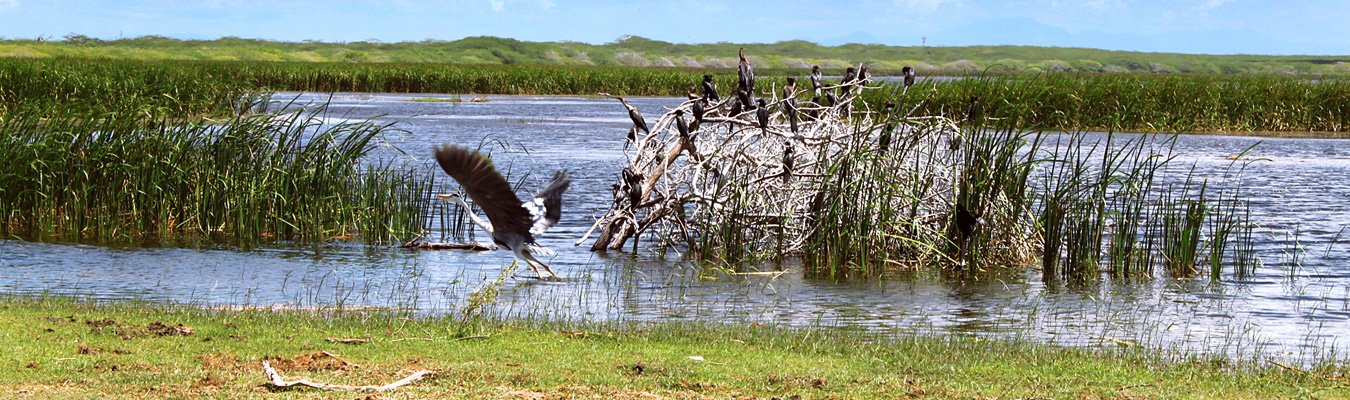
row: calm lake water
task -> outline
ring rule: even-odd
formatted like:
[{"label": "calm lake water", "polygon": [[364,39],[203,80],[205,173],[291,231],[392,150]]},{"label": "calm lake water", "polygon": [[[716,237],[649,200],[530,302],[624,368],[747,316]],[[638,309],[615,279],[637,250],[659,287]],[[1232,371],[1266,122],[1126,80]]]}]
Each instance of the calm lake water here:
[{"label": "calm lake water", "polygon": [[[567,281],[556,284],[508,277],[497,312],[512,316],[600,320],[706,321],[840,327],[901,334],[943,333],[1022,338],[1078,346],[1116,346],[1116,338],[1159,348],[1238,355],[1272,356],[1298,361],[1344,359],[1350,344],[1350,252],[1345,244],[1350,213],[1350,148],[1345,141],[1204,136],[1182,136],[1177,145],[1178,165],[1195,165],[1198,176],[1215,176],[1232,162],[1226,159],[1261,141],[1251,154],[1266,159],[1249,166],[1241,182],[1252,196],[1253,220],[1260,224],[1257,247],[1264,266],[1242,281],[1162,278],[1138,282],[1103,282],[1078,288],[1042,284],[1038,271],[1016,272],[974,280],[954,281],[924,274],[893,280],[841,282],[803,278],[800,267],[789,263],[781,276],[717,276],[709,280],[675,253],[597,254],[573,245],[609,205],[609,187],[624,162],[623,146],[630,121],[616,100],[590,98],[490,96],[485,103],[410,102],[416,95],[342,93],[333,95],[326,118],[398,122],[374,157],[408,161],[418,168],[432,168],[431,146],[445,142],[473,145],[490,140],[498,167],[518,177],[528,173],[525,185],[531,193],[558,169],[569,168],[575,183],[566,195],[563,221],[539,240],[560,253],[551,264]],[[122,248],[0,240],[0,292],[22,294],[45,293],[95,298],[164,300],[214,306],[369,306],[414,308],[423,313],[445,312],[463,306],[466,294],[497,278],[512,259],[508,252],[418,251],[350,245],[252,249]],[[631,99],[650,119],[682,100],[673,98]],[[330,101],[326,95],[299,95],[301,103]],[[1175,179],[1186,171],[1176,169],[1163,179]]]}]

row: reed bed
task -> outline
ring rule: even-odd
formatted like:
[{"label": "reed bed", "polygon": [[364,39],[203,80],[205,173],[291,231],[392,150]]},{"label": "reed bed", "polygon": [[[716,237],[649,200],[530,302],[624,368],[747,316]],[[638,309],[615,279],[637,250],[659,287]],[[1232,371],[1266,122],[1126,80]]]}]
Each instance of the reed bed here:
[{"label": "reed bed", "polygon": [[0,115],[25,109],[45,110],[58,107],[66,112],[133,114],[155,118],[229,115],[252,102],[260,95],[250,83],[237,80],[224,68],[208,64],[170,61],[150,62],[105,60],[0,58]]},{"label": "reed bed", "polygon": [[[1038,104],[996,103],[975,96],[944,114],[922,114],[941,87],[898,90],[855,82],[838,88],[840,103],[822,104],[793,96],[768,100],[769,124],[761,127],[749,114],[732,115],[734,99],[707,103],[708,113],[689,136],[679,135],[677,111],[689,113],[698,99],[688,101],[656,120],[651,135],[639,135],[622,174],[617,178],[614,208],[596,224],[600,232],[591,250],[621,250],[649,235],[648,244],[687,246],[696,256],[723,266],[741,266],[746,261],[802,256],[809,274],[828,277],[873,276],[904,269],[939,268],[967,274],[1039,264],[1047,281],[1094,282],[1106,273],[1121,278],[1206,275],[1215,280],[1246,275],[1258,262],[1250,252],[1254,238],[1240,184],[1243,163],[1236,162],[1221,176],[1203,177],[1174,164],[1172,136],[1026,130],[1020,127],[1036,124]],[[853,100],[866,91],[900,105],[895,112]],[[793,116],[801,121],[795,132],[789,122]],[[1019,82],[1027,90],[1037,90],[1037,84]],[[795,115],[786,105],[797,101]]]},{"label": "reed bed", "polygon": [[397,163],[368,164],[362,160],[388,126],[369,122],[327,123],[314,111],[236,117],[222,123],[196,122],[169,123],[135,114],[88,114],[63,110],[14,112],[0,119],[0,159],[10,160],[0,166],[0,235],[35,240],[153,243],[202,239],[247,244],[268,241],[312,242],[354,238],[371,244],[405,240],[422,230],[433,178]]},{"label": "reed bed", "polygon": [[[944,82],[924,81],[910,90],[930,94],[917,113],[927,115],[962,108],[969,96],[979,96],[991,107],[1015,106],[1023,110],[1020,116],[1025,128],[1173,133],[1202,132],[1350,132],[1350,81],[1333,78],[1317,80],[1297,77],[1248,75],[1073,74],[1051,74],[971,77]],[[873,104],[879,104],[885,98],[873,97]]]},{"label": "reed bed", "polygon": [[[681,96],[705,74],[713,75],[724,92],[734,87],[734,75],[720,69],[655,67],[530,65],[473,65],[421,63],[322,63],[304,62],[53,59],[0,58],[0,114],[21,104],[39,104],[100,111],[129,111],[161,116],[220,115],[237,111],[241,101],[264,91],[451,93],[542,95],[589,95],[602,92],[641,96]],[[1315,80],[1300,77],[1249,75],[1141,74],[1086,74],[1052,73],[1035,75],[1002,73],[947,81],[923,80],[909,91],[924,96],[916,115],[936,115],[962,109],[970,96],[980,96],[989,108],[1015,107],[1021,110],[1022,129],[1095,130],[1146,132],[1350,132],[1350,81],[1334,78]],[[775,69],[758,71],[764,83],[781,86],[786,76],[806,77],[807,70]],[[875,110],[886,97],[875,92],[864,95]]]}]

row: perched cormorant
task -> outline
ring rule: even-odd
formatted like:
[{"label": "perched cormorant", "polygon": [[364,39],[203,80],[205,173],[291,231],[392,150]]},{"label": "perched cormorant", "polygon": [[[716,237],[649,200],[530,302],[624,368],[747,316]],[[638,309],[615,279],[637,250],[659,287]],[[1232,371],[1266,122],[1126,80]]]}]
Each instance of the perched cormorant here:
[{"label": "perched cormorant", "polygon": [[757,119],[763,133],[767,133],[767,128],[769,121],[770,114],[767,108],[767,104],[765,99],[761,98],[757,100],[758,107],[756,114]]},{"label": "perched cormorant", "polygon": [[695,101],[691,107],[691,110],[693,114],[694,122],[691,126],[692,130],[696,130],[698,126],[702,123],[704,116],[705,112],[704,103],[704,99],[701,98]]},{"label": "perched cormorant", "polygon": [[739,51],[739,63],[738,67],[739,87],[744,89],[752,95],[754,94],[755,79],[751,65],[744,54],[744,48],[742,47]]},{"label": "perched cormorant", "polygon": [[972,95],[969,99],[969,102],[966,114],[966,121],[972,121],[980,117],[981,111],[981,105],[979,96]]},{"label": "perched cormorant", "polygon": [[859,70],[857,75],[857,79],[860,85],[864,85],[870,81],[870,74],[867,69],[866,65],[862,65]]},{"label": "perched cormorant", "polygon": [[687,138],[689,134],[690,130],[688,125],[683,118],[684,113],[682,109],[676,109],[675,112],[675,119],[677,130],[681,138]]},{"label": "perched cormorant", "polygon": [[818,65],[813,65],[812,70],[810,76],[813,86],[814,93],[816,97],[821,95],[823,81],[822,80],[823,78]]},{"label": "perched cormorant", "polygon": [[841,81],[841,85],[846,85],[856,79],[856,74],[857,70],[851,66],[847,67]]},{"label": "perched cormorant", "polygon": [[793,156],[794,150],[790,142],[784,149],[782,164],[783,164],[783,181],[785,184],[789,182],[792,176],[795,161],[795,157]]},{"label": "perched cormorant", "polygon": [[754,104],[756,104],[751,92],[743,88],[738,88],[736,91],[736,95],[739,100],[743,105],[748,106],[749,109],[754,109]]},{"label": "perched cormorant", "polygon": [[895,104],[893,101],[888,100],[883,104],[882,117],[886,122],[886,124],[882,129],[882,131],[878,140],[879,153],[883,155],[887,153],[890,144],[892,139],[892,133],[896,126],[894,121],[892,120],[894,116]]},{"label": "perched cormorant", "polygon": [[793,133],[798,133],[798,121],[796,105],[796,77],[787,77],[787,85],[783,88],[784,107],[790,124],[790,128]]},{"label": "perched cormorant", "polygon": [[971,211],[964,203],[958,202],[955,207],[954,214],[954,222],[959,234],[959,250],[961,261],[964,265],[969,242],[975,233],[977,227],[987,224],[979,213]]},{"label": "perched cormorant", "polygon": [[630,167],[625,167],[622,171],[623,181],[623,185],[629,201],[629,209],[635,211],[640,204],[642,197],[642,184],[644,180],[644,176],[634,172]]},{"label": "perched cormorant", "polygon": [[719,95],[712,75],[705,74],[702,81],[703,91],[703,97],[711,101],[720,101],[721,99]]},{"label": "perched cormorant", "polygon": [[[739,115],[744,111],[743,106],[738,99],[732,99],[731,101],[732,103],[728,117],[732,119],[739,118]],[[734,125],[730,120],[727,124]]]},{"label": "perched cormorant", "polygon": [[617,97],[628,111],[629,116],[636,128],[641,130],[645,133],[650,133],[649,128],[643,117],[637,108],[628,103],[623,97]]},{"label": "perched cormorant", "polygon": [[688,88],[687,96],[688,100],[695,100],[701,97],[698,94],[696,89],[696,85],[691,84]]},{"label": "perched cormorant", "polygon": [[907,89],[915,84],[916,76],[915,72],[913,68],[909,66],[902,67],[903,83],[904,87]]}]

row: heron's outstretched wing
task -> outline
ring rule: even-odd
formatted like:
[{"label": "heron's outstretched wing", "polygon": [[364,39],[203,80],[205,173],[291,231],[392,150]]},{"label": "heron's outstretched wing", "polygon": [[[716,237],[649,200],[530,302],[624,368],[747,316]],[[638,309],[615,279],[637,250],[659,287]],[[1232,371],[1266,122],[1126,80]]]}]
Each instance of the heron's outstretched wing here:
[{"label": "heron's outstretched wing", "polygon": [[445,172],[458,182],[484,213],[493,227],[494,236],[505,234],[516,234],[523,235],[528,243],[534,239],[530,234],[530,229],[533,222],[529,211],[525,209],[505,178],[497,171],[490,160],[479,152],[458,145],[444,145],[435,148],[435,157]]},{"label": "heron's outstretched wing", "polygon": [[562,200],[562,195],[570,185],[566,171],[558,171],[551,183],[537,194],[531,203],[525,205],[533,218],[532,234],[539,235],[558,222],[561,216]]}]

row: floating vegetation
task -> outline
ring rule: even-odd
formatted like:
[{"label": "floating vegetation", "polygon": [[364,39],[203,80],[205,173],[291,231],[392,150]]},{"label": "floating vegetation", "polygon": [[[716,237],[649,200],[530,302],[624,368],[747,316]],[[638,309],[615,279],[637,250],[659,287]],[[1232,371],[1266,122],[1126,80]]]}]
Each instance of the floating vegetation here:
[{"label": "floating vegetation", "polygon": [[[740,266],[745,261],[802,256],[809,274],[834,277],[873,276],[897,270],[936,267],[964,273],[1039,264],[1047,281],[1091,282],[1106,273],[1123,278],[1153,276],[1156,265],[1169,276],[1191,277],[1206,271],[1213,280],[1228,274],[1241,277],[1255,265],[1251,224],[1238,182],[1245,161],[1234,161],[1224,175],[1210,179],[1191,174],[1182,185],[1155,185],[1160,170],[1177,169],[1172,152],[1175,136],[1043,132],[1020,129],[1038,112],[1037,106],[969,97],[958,115],[921,114],[930,93],[874,87],[859,79],[824,89],[838,92],[837,102],[797,100],[801,91],[767,101],[767,124],[761,124],[733,98],[697,104],[702,99],[692,99],[656,119],[650,135],[635,135],[629,160],[615,186],[615,206],[592,229],[599,229],[592,251],[636,248],[641,237],[658,246],[685,246],[697,256],[720,265]],[[886,98],[901,106],[875,109],[855,98],[869,89],[873,98]],[[701,121],[690,122],[682,115],[703,111]]]},{"label": "floating vegetation", "polygon": [[0,119],[0,157],[9,161],[0,166],[0,234],[31,240],[53,240],[144,243],[201,238],[246,244],[262,241],[320,241],[354,239],[370,243],[387,243],[412,237],[423,227],[432,181],[430,175],[390,161],[369,164],[362,160],[388,126],[369,122],[326,123],[315,111],[267,115],[239,116],[220,123],[200,122],[169,123],[135,114],[97,114],[63,111],[19,111]]}]

